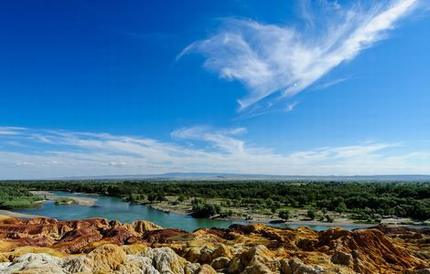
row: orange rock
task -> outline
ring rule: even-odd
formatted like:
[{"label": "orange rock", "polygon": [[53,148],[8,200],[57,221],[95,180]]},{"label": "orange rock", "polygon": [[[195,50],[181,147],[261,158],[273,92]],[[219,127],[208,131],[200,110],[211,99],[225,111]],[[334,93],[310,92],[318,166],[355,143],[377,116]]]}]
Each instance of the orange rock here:
[{"label": "orange rock", "polygon": [[[392,227],[380,226],[369,229],[350,231],[335,229],[319,232],[303,227],[295,229],[275,228],[260,224],[244,225],[233,225],[228,229],[199,229],[191,233],[178,229],[164,229],[147,221],[137,221],[132,224],[124,224],[99,218],[73,221],[62,221],[46,218],[20,219],[15,218],[2,218],[0,222],[0,261],[10,261],[22,255],[23,250],[35,254],[42,250],[49,250],[49,254],[56,256],[71,254],[80,254],[86,258],[78,257],[67,261],[70,269],[84,269],[83,265],[90,267],[89,261],[100,261],[100,270],[113,271],[116,265],[123,273],[146,264],[149,270],[153,262],[160,269],[168,268],[189,273],[212,273],[214,267],[220,271],[255,273],[287,273],[296,269],[307,271],[320,271],[344,273],[424,273],[430,266],[430,230],[422,230],[403,227]],[[132,263],[127,267],[127,256],[131,256]],[[158,255],[170,260],[157,260]],[[118,251],[118,247],[127,246]],[[38,259],[45,257],[31,256]],[[145,255],[145,259],[139,257]]]}]

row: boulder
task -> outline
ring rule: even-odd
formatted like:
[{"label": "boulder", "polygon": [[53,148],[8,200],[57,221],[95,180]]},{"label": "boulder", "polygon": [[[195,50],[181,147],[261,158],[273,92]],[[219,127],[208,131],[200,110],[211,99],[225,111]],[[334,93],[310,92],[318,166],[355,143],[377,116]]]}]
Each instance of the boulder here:
[{"label": "boulder", "polygon": [[139,274],[143,273],[148,274],[159,274],[160,272],[152,265],[152,261],[150,258],[137,255],[128,255],[125,263],[119,266],[117,270],[114,272],[117,274],[135,274],[133,273]]},{"label": "boulder", "polygon": [[263,245],[258,245],[254,247],[253,247],[246,252],[242,253],[240,257],[242,263],[246,265],[250,265],[256,261],[265,263],[266,262],[273,261],[275,256],[274,255],[268,248]]},{"label": "boulder", "polygon": [[246,267],[242,273],[243,274],[270,274],[274,273],[271,269],[262,263],[260,262],[255,262],[251,265]]},{"label": "boulder", "polygon": [[185,274],[193,274],[198,273],[199,269],[200,271],[201,265],[198,263],[190,263],[186,265],[184,270],[185,272]]},{"label": "boulder", "polygon": [[200,251],[198,262],[202,264],[207,264],[211,263],[212,259],[212,253],[213,255],[214,250],[213,248],[207,245],[205,245]]},{"label": "boulder", "polygon": [[195,247],[190,247],[185,249],[184,253],[182,254],[184,258],[191,262],[199,262],[201,255],[201,247],[197,247],[193,246]]},{"label": "boulder", "polygon": [[304,251],[312,251],[314,250],[316,245],[318,244],[318,240],[303,238],[305,239],[300,239],[297,243],[297,247],[298,247]]},{"label": "boulder", "polygon": [[9,269],[7,268],[12,264],[9,262],[3,262],[1,263],[0,264],[0,273],[7,273],[5,272]]},{"label": "boulder", "polygon": [[65,259],[62,265],[63,269],[71,273],[91,273],[94,267],[94,261],[87,256],[83,256],[79,255],[80,256],[72,256]]},{"label": "boulder", "polygon": [[226,257],[218,257],[212,261],[211,265],[214,269],[218,270],[228,268],[230,264],[231,260],[230,258]]},{"label": "boulder", "polygon": [[274,254],[263,245],[257,245],[244,252],[233,258],[232,262],[230,263],[228,271],[232,273],[241,272],[245,270],[249,266],[255,265],[253,266],[253,270],[261,264],[267,266],[275,264],[275,258]]},{"label": "boulder", "polygon": [[427,268],[423,269],[418,269],[413,271],[413,274],[430,274],[430,268]]},{"label": "boulder", "polygon": [[132,223],[132,225],[133,229],[138,233],[142,233],[147,231],[158,230],[163,228],[151,222],[142,220],[139,220]]},{"label": "boulder", "polygon": [[226,245],[222,244],[219,244],[212,253],[211,256],[211,260],[213,260],[219,257],[223,257],[232,258],[233,256],[231,251]]},{"label": "boulder", "polygon": [[88,259],[94,262],[93,272],[110,272],[118,268],[126,259],[126,254],[119,246],[111,244],[106,244],[97,248],[91,252],[87,255]]},{"label": "boulder", "polygon": [[133,244],[131,245],[126,245],[122,246],[122,248],[127,255],[134,255],[142,253],[146,250],[151,248],[144,244]]},{"label": "boulder", "polygon": [[62,268],[62,263],[61,259],[45,254],[39,254],[29,253],[22,256],[15,258],[13,262],[3,269],[1,273],[4,274],[20,273],[33,274],[67,274]]},{"label": "boulder", "polygon": [[176,254],[172,249],[165,247],[161,248],[155,248],[146,250],[142,255],[148,257],[152,260],[152,264],[159,272],[164,273],[170,273],[181,274],[185,273],[185,267],[188,263],[186,260]]},{"label": "boulder", "polygon": [[200,267],[200,269],[194,274],[217,274],[217,272],[209,265],[205,264]]},{"label": "boulder", "polygon": [[300,259],[296,258],[293,258],[289,260],[284,259],[280,261],[280,265],[281,265],[280,269],[281,274],[317,274],[322,273],[325,271],[320,267],[313,267],[309,265],[304,264]]},{"label": "boulder", "polygon": [[336,251],[334,255],[331,257],[331,261],[335,264],[343,265],[347,266],[351,265],[351,264],[353,260],[352,255],[341,251]]}]

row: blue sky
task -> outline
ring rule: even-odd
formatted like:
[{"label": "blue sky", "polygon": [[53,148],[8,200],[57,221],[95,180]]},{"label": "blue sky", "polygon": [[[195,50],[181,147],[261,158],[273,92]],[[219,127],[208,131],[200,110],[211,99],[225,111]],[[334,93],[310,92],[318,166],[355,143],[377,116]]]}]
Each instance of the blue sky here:
[{"label": "blue sky", "polygon": [[274,0],[269,3],[255,0],[185,1],[40,1],[21,0],[1,2],[0,11],[0,177],[5,179],[122,174],[153,174],[167,172],[218,172],[311,175],[430,174],[430,79],[429,75],[430,53],[430,6],[423,0],[343,1],[298,1]]}]

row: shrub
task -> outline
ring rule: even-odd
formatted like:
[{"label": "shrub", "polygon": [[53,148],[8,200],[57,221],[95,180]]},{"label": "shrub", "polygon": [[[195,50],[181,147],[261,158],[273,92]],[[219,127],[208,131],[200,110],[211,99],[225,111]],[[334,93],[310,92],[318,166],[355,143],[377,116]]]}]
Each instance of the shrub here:
[{"label": "shrub", "polygon": [[307,211],[307,215],[310,219],[314,220],[316,216],[316,212],[312,209],[310,209]]},{"label": "shrub", "polygon": [[202,218],[207,218],[215,215],[220,213],[221,212],[221,208],[220,206],[215,204],[201,203],[196,203],[194,204],[193,204],[192,208],[193,214],[192,212],[193,217]]},{"label": "shrub", "polygon": [[327,222],[332,223],[334,222],[334,218],[329,215],[326,215],[325,217],[327,221]]},{"label": "shrub", "polygon": [[280,212],[279,210],[278,216],[283,219],[286,220],[288,220],[290,216],[290,212],[287,210],[281,210]]}]

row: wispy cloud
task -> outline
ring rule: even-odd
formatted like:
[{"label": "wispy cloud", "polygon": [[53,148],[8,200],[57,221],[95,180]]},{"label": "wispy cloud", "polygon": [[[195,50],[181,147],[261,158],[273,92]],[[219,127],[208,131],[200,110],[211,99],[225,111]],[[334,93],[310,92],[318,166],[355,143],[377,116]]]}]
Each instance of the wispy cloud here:
[{"label": "wispy cloud", "polygon": [[208,127],[203,127],[199,127],[181,128],[181,129],[173,131],[171,135],[173,137],[184,139],[193,140],[197,140],[206,142],[210,143],[224,151],[230,153],[243,153],[245,148],[244,147],[244,142],[236,138],[237,135],[242,134],[246,132],[246,128],[236,128],[219,130],[215,130]]},{"label": "wispy cloud", "polygon": [[19,127],[0,127],[0,135],[14,135],[19,134],[19,131],[23,129]]},{"label": "wispy cloud", "polygon": [[315,89],[319,90],[326,89],[333,86],[337,85],[348,80],[348,78],[340,78],[338,79],[337,79],[325,82],[320,84],[316,86],[315,85]]},{"label": "wispy cloud", "polygon": [[288,105],[284,108],[284,112],[289,112],[293,111],[298,104],[298,102],[292,102],[294,103],[286,104]]},{"label": "wispy cloud", "polygon": [[333,1],[303,1],[302,8],[302,13],[305,18],[306,26],[302,28],[261,23],[251,20],[227,19],[218,33],[207,39],[193,43],[183,50],[179,57],[191,52],[197,52],[205,55],[204,67],[217,73],[223,78],[229,80],[238,80],[246,86],[250,93],[246,97],[239,100],[240,110],[245,110],[269,96],[284,97],[293,96],[303,91],[336,67],[345,62],[353,59],[361,52],[387,36],[387,31],[393,29],[399,21],[415,9],[420,0],[408,0],[356,1],[352,5],[344,7]]},{"label": "wispy cloud", "polygon": [[[282,153],[276,153],[269,148],[257,146],[243,140],[247,130],[243,128],[215,129],[210,127],[200,126],[198,127],[182,128],[172,132],[172,140],[168,142],[137,136],[123,136],[100,133],[71,132],[60,130],[19,129],[19,134],[11,135],[0,135],[0,178],[48,178],[66,176],[122,175],[129,174],[152,174],[168,172],[217,172],[263,174],[308,175],[356,175],[413,173],[418,174],[430,173],[430,150],[396,152],[399,147],[397,143],[368,142],[336,147],[326,147]],[[10,140],[20,145],[10,145]]]},{"label": "wispy cloud", "polygon": [[250,109],[250,111],[240,113],[236,119],[237,121],[240,120],[245,120],[254,118],[269,114],[278,113],[285,113],[292,112],[296,107],[300,103],[297,101],[287,101],[282,103],[282,104],[277,102],[275,103],[270,102],[266,102],[266,104],[257,106],[257,105]]}]

